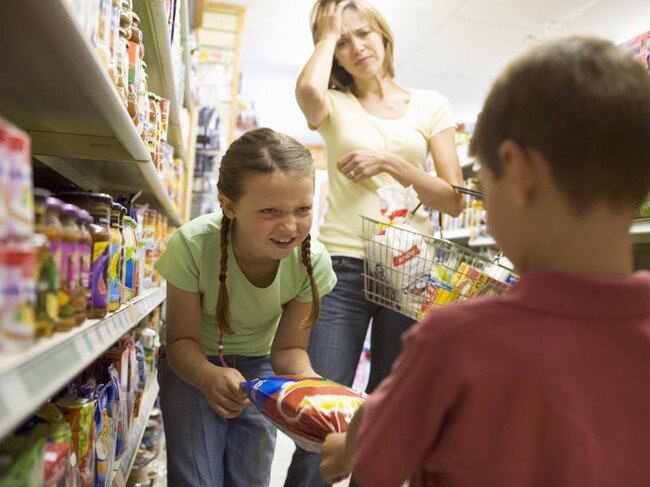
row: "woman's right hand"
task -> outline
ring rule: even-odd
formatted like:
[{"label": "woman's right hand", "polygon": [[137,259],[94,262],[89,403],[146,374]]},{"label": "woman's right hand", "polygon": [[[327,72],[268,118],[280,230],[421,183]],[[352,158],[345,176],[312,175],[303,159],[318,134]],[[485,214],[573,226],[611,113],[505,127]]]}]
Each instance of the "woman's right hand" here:
[{"label": "woman's right hand", "polygon": [[343,27],[342,20],[342,13],[344,8],[349,4],[349,0],[339,1],[333,0],[320,7],[317,17],[317,39],[319,40],[329,36],[332,36],[337,42],[340,36],[341,36]]},{"label": "woman's right hand", "polygon": [[240,384],[246,380],[239,371],[233,368],[220,367],[209,363],[202,375],[203,377],[201,389],[208,401],[211,407],[221,416],[227,419],[231,419],[237,417],[244,408],[250,403],[246,392],[241,388]]}]

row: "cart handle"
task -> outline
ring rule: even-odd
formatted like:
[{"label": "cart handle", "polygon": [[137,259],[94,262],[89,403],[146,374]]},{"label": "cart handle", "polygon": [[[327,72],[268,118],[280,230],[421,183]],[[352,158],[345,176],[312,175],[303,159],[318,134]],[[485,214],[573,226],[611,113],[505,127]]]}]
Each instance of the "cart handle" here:
[{"label": "cart handle", "polygon": [[465,194],[476,197],[477,198],[484,199],[485,195],[484,192],[480,191],[481,190],[476,190],[462,186],[458,186],[452,185],[452,188],[459,193]]},{"label": "cart handle", "polygon": [[[458,186],[452,185],[452,187],[456,192],[469,195],[480,199],[484,199],[484,192],[477,190],[472,189],[462,186]],[[421,200],[414,209],[410,213],[407,219],[406,224],[408,221],[417,211],[422,205]],[[439,214],[440,219],[442,214]]]}]

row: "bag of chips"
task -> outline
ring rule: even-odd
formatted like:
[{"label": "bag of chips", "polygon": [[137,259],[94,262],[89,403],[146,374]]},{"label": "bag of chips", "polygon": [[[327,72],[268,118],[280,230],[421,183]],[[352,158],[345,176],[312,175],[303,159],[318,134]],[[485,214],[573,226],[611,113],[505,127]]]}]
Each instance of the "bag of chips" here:
[{"label": "bag of chips", "polygon": [[317,377],[287,376],[264,377],[242,383],[252,403],[278,428],[290,437],[297,445],[306,450],[320,453],[320,447],[327,434],[346,431],[355,412],[366,399],[366,394],[329,380]]}]

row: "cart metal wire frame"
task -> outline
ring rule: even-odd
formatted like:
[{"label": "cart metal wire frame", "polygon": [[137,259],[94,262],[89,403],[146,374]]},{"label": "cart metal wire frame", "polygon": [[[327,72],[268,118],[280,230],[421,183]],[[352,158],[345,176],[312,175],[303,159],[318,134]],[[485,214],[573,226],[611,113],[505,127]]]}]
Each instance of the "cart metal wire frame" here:
[{"label": "cart metal wire frame", "polygon": [[433,307],[483,296],[498,296],[519,278],[514,271],[452,242],[437,237],[424,235],[407,226],[393,225],[362,216],[362,238],[365,242],[364,277],[366,299],[401,313],[416,320],[422,320]]}]

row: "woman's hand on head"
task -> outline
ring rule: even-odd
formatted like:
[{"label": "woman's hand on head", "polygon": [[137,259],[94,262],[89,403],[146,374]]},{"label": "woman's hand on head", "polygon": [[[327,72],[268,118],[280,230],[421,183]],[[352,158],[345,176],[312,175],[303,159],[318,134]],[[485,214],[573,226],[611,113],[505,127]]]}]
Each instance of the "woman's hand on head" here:
[{"label": "woman's hand on head", "polygon": [[356,150],[342,157],[337,163],[337,167],[340,172],[350,180],[354,182],[358,182],[384,172],[388,172],[388,166],[391,160],[392,155],[390,153],[367,150]]},{"label": "woman's hand on head", "polygon": [[342,13],[345,7],[349,4],[348,0],[338,2],[333,0],[328,2],[323,6],[319,8],[317,19],[317,41],[325,37],[332,36],[337,42],[340,36],[341,36],[343,27],[342,20]]},{"label": "woman's hand on head", "polygon": [[221,416],[227,419],[231,419],[237,417],[244,408],[250,403],[246,392],[242,389],[240,384],[246,380],[239,371],[233,368],[229,368],[221,367],[209,364],[204,373],[201,390],[206,397],[212,408]]}]

